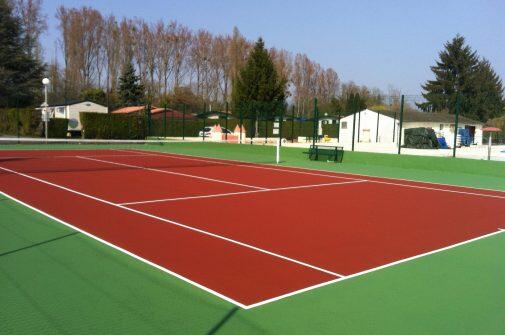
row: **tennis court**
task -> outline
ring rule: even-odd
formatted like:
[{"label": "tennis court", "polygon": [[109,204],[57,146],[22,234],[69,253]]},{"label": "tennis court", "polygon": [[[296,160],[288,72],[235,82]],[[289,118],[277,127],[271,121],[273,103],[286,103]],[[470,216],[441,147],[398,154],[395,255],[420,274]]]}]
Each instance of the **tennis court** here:
[{"label": "tennis court", "polygon": [[356,175],[158,152],[143,150],[91,150],[12,150],[0,152],[0,191],[6,196],[127,254],[245,309],[249,309],[354,277],[503,232],[505,192]]}]

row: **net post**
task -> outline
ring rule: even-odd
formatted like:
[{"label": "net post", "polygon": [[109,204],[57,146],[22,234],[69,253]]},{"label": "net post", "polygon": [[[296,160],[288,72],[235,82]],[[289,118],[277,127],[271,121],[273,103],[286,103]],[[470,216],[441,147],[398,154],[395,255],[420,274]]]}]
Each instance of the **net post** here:
[{"label": "net post", "polygon": [[403,125],[404,107],[404,96],[402,93],[401,97],[400,110],[399,132],[398,141],[398,155],[402,154],[401,153],[401,147],[402,137]]},{"label": "net post", "polygon": [[460,104],[460,95],[458,91],[456,98],[455,115],[455,124],[454,135],[453,152],[452,157],[455,158],[456,156],[456,150],[458,131],[459,122]]}]

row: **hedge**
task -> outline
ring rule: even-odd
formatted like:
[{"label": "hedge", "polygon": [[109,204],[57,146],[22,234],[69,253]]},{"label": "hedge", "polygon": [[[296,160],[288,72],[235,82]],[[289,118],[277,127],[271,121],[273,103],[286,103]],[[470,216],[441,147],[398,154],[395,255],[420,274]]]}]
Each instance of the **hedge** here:
[{"label": "hedge", "polygon": [[52,138],[63,138],[67,137],[69,120],[68,119],[58,118],[51,118],[48,124],[48,128],[49,137]]},{"label": "hedge", "polygon": [[107,114],[87,112],[80,112],[80,118],[83,130],[83,137],[87,139],[145,139],[147,134],[146,117],[140,114]]},{"label": "hedge", "polygon": [[0,109],[0,135],[22,136],[37,137],[43,135],[43,126],[41,118],[41,112],[33,109]]}]

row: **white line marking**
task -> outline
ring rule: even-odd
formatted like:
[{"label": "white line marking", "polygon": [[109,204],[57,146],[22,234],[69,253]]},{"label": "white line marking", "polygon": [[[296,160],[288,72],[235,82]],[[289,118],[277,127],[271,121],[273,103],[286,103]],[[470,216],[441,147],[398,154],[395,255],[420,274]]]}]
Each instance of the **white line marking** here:
[{"label": "white line marking", "polygon": [[365,275],[366,274],[380,270],[417,259],[423,257],[444,251],[474,242],[478,240],[490,237],[495,235],[500,234],[505,232],[505,230],[500,230],[495,232],[494,232],[461,242],[431,251],[410,257],[389,263],[373,268],[349,275],[322,283],[286,294],[276,297],[265,300],[261,302],[255,303],[247,306],[246,309],[250,309],[276,301],[295,295],[338,282]]},{"label": "white line marking", "polygon": [[177,226],[192,231],[219,239],[247,248],[297,264],[309,268],[332,275],[336,277],[344,277],[342,275],[292,258],[279,254],[242,242],[220,235],[197,228],[180,223],[144,212],[115,203],[80,192],[42,179],[35,177],[3,167],[0,167],[1,170],[7,171],[24,177],[33,180],[73,193],[96,201],[100,202],[132,212]]},{"label": "white line marking", "polygon": [[[505,199],[505,196],[494,195],[472,192],[461,191],[438,188],[404,184],[384,181],[365,179],[360,179],[338,176],[340,175],[331,175],[299,171],[280,168],[252,165],[253,163],[236,165],[239,166],[262,169],[275,170],[292,173],[304,174],[318,176],[323,176],[331,178],[347,179],[368,181],[374,183],[384,184],[394,186],[408,187],[454,193],[477,196],[494,198]],[[152,154],[150,155],[178,159],[182,159],[211,162],[226,165],[233,165],[230,163],[218,162],[211,160],[181,157],[173,156],[176,155],[187,156],[182,154],[174,154],[168,153],[166,154]],[[419,181],[414,181],[402,179],[374,177],[373,178],[400,180],[412,182],[446,186],[473,189],[479,190],[478,188],[441,184]],[[503,193],[505,193],[505,191],[493,190],[489,189],[488,191]],[[325,171],[332,174],[340,173],[342,172]],[[357,176],[372,177],[370,176],[354,174]],[[118,151],[133,152],[137,151],[118,150]],[[299,169],[309,170],[311,169],[292,167]],[[342,173],[345,174],[354,175],[349,173]],[[231,159],[227,161],[234,162]],[[487,190],[487,189],[479,189],[481,190]],[[235,161],[241,163],[241,161]]]},{"label": "white line marking", "polygon": [[222,299],[238,306],[245,309],[247,306],[224,295],[177,273],[170,270],[152,262],[126,250],[107,241],[100,238],[66,222],[53,216],[30,205],[4,192],[0,191],[0,193],[18,203],[51,219],[56,221],[77,231],[108,246],[113,248],[138,260],[171,275],[175,277],[199,288]]},{"label": "white line marking", "polygon": [[40,156],[0,156],[0,160],[5,159],[36,159],[57,158],[69,158],[90,157],[142,157],[147,155],[143,154],[138,153],[140,154],[126,154],[122,155],[120,154],[92,155],[62,155]]},{"label": "white line marking", "polygon": [[505,229],[499,228],[498,229],[498,230],[503,232],[504,230],[505,232]]},{"label": "white line marking", "polygon": [[245,184],[226,181],[218,179],[204,177],[188,174],[170,171],[133,165],[121,163],[93,158],[82,156],[77,156],[78,158],[90,160],[95,161],[122,166],[138,169],[146,170],[156,172],[175,175],[208,181],[221,183],[251,188],[262,190],[268,190],[267,188],[250,185]]},{"label": "white line marking", "polygon": [[505,195],[503,196],[487,194],[459,191],[446,189],[430,187],[425,186],[413,185],[397,183],[389,182],[382,181],[368,180],[371,183],[373,183],[389,185],[401,187],[404,187],[420,189],[437,191],[453,193],[459,194],[476,196],[483,197],[496,198],[501,199],[505,199]]},{"label": "white line marking", "polygon": [[346,184],[363,183],[367,181],[363,180],[355,180],[357,181],[340,182],[320,184],[308,185],[285,187],[281,188],[277,188],[262,190],[255,190],[239,192],[235,192],[216,194],[196,196],[192,196],[175,198],[169,198],[140,201],[121,203],[119,204],[125,206],[129,205],[142,204],[152,203],[167,202],[187,200],[200,199],[231,196],[236,195],[277,191],[297,189],[312,188],[328,186],[344,185]]},{"label": "white line marking", "polygon": [[[231,163],[222,162],[208,159],[196,158],[191,158],[192,156],[185,155],[181,154],[177,154],[158,152],[152,152],[140,151],[142,152],[146,152],[145,156],[157,156],[161,157],[178,159],[183,160],[188,160],[204,162],[230,166],[239,166],[243,167],[259,169],[270,170],[300,174],[333,178],[353,180],[364,180],[362,179],[354,178],[331,175],[309,172],[290,170],[281,168],[277,168],[263,165],[259,165],[259,163],[250,163],[242,161],[225,160]],[[137,152],[139,151],[121,150],[117,150],[115,151],[130,152]],[[185,156],[180,158],[178,155]]]}]

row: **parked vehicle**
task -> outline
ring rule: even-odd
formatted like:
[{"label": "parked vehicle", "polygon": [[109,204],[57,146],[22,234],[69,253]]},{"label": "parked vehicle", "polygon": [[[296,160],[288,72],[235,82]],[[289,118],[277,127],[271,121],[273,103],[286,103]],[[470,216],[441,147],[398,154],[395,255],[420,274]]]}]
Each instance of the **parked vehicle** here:
[{"label": "parked vehicle", "polygon": [[[211,135],[211,131],[212,127],[210,126],[206,127],[204,127],[199,133],[199,137],[210,137]],[[231,133],[233,132],[228,129],[223,127],[222,129],[222,133],[225,134],[233,134]]]}]

